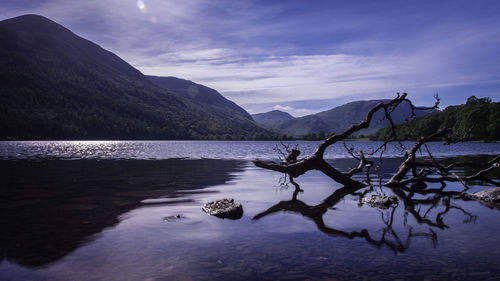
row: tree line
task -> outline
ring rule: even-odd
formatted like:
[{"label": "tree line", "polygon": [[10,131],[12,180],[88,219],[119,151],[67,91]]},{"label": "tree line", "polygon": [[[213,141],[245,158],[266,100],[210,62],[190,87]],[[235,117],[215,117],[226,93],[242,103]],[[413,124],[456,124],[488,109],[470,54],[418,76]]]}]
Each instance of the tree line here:
[{"label": "tree line", "polygon": [[[399,140],[415,140],[424,135],[428,135],[441,129],[450,128],[455,136],[460,137],[466,137],[467,140],[474,141],[493,141],[500,140],[500,103],[492,101],[490,97],[480,98],[471,95],[465,104],[456,106],[450,106],[442,111],[431,113],[421,117],[416,118],[407,123],[396,125],[396,132]],[[392,134],[390,126],[380,130],[369,138],[372,140],[385,140]]]}]

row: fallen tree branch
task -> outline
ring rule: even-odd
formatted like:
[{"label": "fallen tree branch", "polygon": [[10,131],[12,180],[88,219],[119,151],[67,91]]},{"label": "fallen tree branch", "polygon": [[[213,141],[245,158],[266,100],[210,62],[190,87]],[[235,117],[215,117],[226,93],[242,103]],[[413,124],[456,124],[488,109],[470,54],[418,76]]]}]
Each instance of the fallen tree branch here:
[{"label": "fallen tree branch", "polygon": [[[352,179],[352,175],[358,172],[358,170],[344,174],[339,171],[326,162],[323,158],[325,150],[333,144],[348,137],[358,131],[369,127],[371,121],[374,115],[378,110],[382,109],[386,112],[390,112],[397,106],[403,102],[406,101],[410,103],[406,98],[407,94],[405,93],[401,95],[398,93],[396,98],[386,103],[382,102],[378,104],[367,112],[366,118],[357,124],[353,125],[342,133],[333,135],[322,142],[313,154],[304,158],[297,160],[292,163],[284,161],[278,164],[271,161],[255,160],[253,162],[256,166],[288,174],[294,177],[297,177],[310,170],[317,170],[321,171],[338,183],[348,186],[365,186],[365,184],[359,181]],[[393,124],[391,117],[389,116],[390,122]],[[363,167],[367,165],[367,163],[363,163]]]},{"label": "fallen tree branch", "polygon": [[[319,170],[335,181],[345,186],[361,187],[371,185],[370,172],[371,167],[375,165],[377,173],[383,161],[383,155],[389,143],[398,142],[400,150],[405,151],[404,159],[398,169],[384,185],[393,187],[411,184],[415,187],[425,188],[425,182],[435,183],[460,182],[468,190],[467,180],[481,180],[498,185],[498,183],[486,177],[487,173],[499,166],[500,154],[486,163],[453,163],[447,166],[443,166],[434,157],[426,145],[427,142],[440,138],[444,140],[444,144],[448,144],[466,140],[471,130],[465,133],[462,138],[454,137],[450,128],[443,128],[430,135],[421,137],[411,148],[407,150],[397,135],[396,125],[392,119],[391,115],[397,107],[403,103],[407,103],[410,107],[411,113],[407,120],[416,116],[415,111],[437,109],[440,101],[437,95],[435,104],[431,107],[417,107],[408,99],[406,93],[398,94],[395,98],[387,102],[380,102],[368,111],[364,120],[351,126],[343,132],[332,135],[319,144],[314,153],[298,160],[300,152],[297,148],[293,149],[281,143],[288,155],[278,148],[280,163],[276,163],[272,161],[258,160],[252,161],[256,166],[287,174],[295,178],[311,170]],[[372,156],[379,152],[377,164],[366,158],[363,151],[354,152],[354,147],[348,147],[345,142],[346,138],[361,130],[369,127],[375,114],[379,109],[383,111],[384,119],[388,120],[391,131],[390,137],[367,155]],[[359,161],[358,166],[351,169],[344,173],[341,172],[324,160],[324,154],[326,149],[339,141],[344,141],[343,145],[350,156]],[[467,166],[485,167],[473,176],[461,177],[452,171],[453,168]],[[431,161],[417,161],[417,152],[421,150],[423,145],[426,149]],[[352,178],[356,174],[361,173],[364,169],[366,173],[366,180],[362,181]]]}]

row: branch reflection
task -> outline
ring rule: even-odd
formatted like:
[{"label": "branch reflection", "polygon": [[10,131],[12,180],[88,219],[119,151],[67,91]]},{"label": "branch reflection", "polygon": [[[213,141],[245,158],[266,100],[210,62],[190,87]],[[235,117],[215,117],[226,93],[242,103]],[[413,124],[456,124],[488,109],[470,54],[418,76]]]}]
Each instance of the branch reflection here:
[{"label": "branch reflection", "polygon": [[[432,245],[436,247],[438,239],[435,229],[445,229],[449,228],[444,218],[452,210],[456,210],[465,216],[464,223],[474,223],[477,217],[454,203],[459,192],[449,191],[443,191],[444,187],[438,188],[418,190],[401,186],[391,188],[380,186],[376,188],[372,186],[363,188],[344,186],[336,190],[319,204],[315,205],[310,205],[298,199],[299,195],[302,191],[299,184],[294,181],[292,176],[289,180],[294,188],[291,200],[279,202],[266,210],[256,215],[253,219],[258,220],[272,214],[283,212],[288,212],[300,214],[314,222],[318,230],[329,235],[343,237],[350,239],[360,238],[379,248],[386,247],[396,253],[403,253],[409,248],[413,237],[423,237],[432,241]],[[398,198],[397,203],[391,204],[385,209],[377,208],[383,227],[375,231],[363,228],[358,231],[346,231],[329,226],[325,223],[324,218],[328,211],[333,209],[349,195],[357,197],[359,206],[363,205],[363,198],[374,194],[382,197],[390,192]],[[417,224],[428,227],[428,231],[415,231],[408,218],[412,216]],[[395,223],[397,216],[400,212],[395,212],[398,208],[403,210],[402,223],[404,231],[401,231],[401,227],[396,227]]]}]

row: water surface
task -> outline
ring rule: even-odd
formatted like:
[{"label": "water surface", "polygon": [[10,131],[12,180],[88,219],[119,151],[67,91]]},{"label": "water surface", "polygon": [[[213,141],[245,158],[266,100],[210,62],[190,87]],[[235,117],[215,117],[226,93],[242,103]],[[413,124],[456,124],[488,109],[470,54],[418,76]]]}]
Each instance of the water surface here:
[{"label": "water surface", "polygon": [[[281,143],[274,141],[8,141],[0,143],[0,159],[47,159],[51,158],[62,159],[135,159],[152,160],[177,158],[200,159],[241,159],[250,160],[258,158],[276,158],[277,154],[274,148]],[[436,157],[464,155],[500,154],[500,143],[486,143],[476,142],[445,145],[439,142],[429,142],[428,146]],[[336,143],[328,148],[324,157],[329,159],[350,158],[342,143]],[[362,141],[347,141],[346,146],[352,146],[357,150],[362,149],[366,152],[374,151],[382,142]],[[297,144],[303,155],[313,153],[320,141],[291,141],[284,144]],[[383,157],[400,157],[402,153],[399,144],[389,144]],[[401,142],[406,146],[411,146],[414,142]],[[426,152],[421,152],[424,157]]]},{"label": "water surface", "polygon": [[[276,158],[273,142],[197,142],[8,142],[0,144],[1,157],[0,222],[0,280],[330,280],[497,280],[500,275],[500,247],[498,243],[500,212],[473,201],[463,201],[443,192],[413,194],[378,186],[373,189],[352,190],[341,186],[318,172],[310,172],[295,180],[304,192],[299,192],[278,173],[254,167],[248,158]],[[432,143],[435,153],[444,161],[488,159],[500,150],[499,144],[470,143],[451,151],[440,148],[439,144]],[[226,197],[232,198],[243,204],[244,214],[240,220],[224,220],[206,215],[201,209],[203,203]],[[372,207],[359,201],[363,192],[398,196],[398,203],[386,209]],[[388,177],[400,162],[395,148],[379,171],[382,177]],[[330,161],[339,169],[346,170],[357,163],[329,151]],[[301,142],[299,148],[312,152],[317,142]],[[478,182],[471,184],[471,192],[492,187]],[[444,191],[454,191],[464,189],[458,184],[449,184]],[[457,170],[459,174],[472,174],[475,170]],[[201,155],[197,155],[195,147],[208,147],[200,150]],[[354,145],[375,145],[358,143]]]}]

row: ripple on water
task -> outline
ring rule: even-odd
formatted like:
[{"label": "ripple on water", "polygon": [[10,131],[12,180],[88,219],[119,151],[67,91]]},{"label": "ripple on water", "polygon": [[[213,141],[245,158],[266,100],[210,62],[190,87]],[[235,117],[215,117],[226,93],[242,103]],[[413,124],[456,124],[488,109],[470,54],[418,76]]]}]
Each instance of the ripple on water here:
[{"label": "ripple on water", "polygon": [[[201,159],[244,159],[249,160],[257,158],[270,159],[277,159],[277,154],[273,148],[280,142],[272,141],[8,141],[0,143],[0,159],[66,159],[70,160],[81,159],[135,159],[154,160],[178,158]],[[461,155],[500,154],[500,143],[460,143],[445,146],[437,142],[432,142],[427,145],[436,157],[445,157]],[[342,143],[333,144],[327,151],[324,157],[329,159],[350,158]],[[381,142],[359,141],[346,143],[353,146],[356,150],[373,151]],[[313,141],[295,141],[299,146],[303,156],[314,152],[319,142]],[[383,156],[388,157],[400,157],[402,153],[400,148],[395,145],[389,145]],[[412,142],[404,142],[405,145],[410,146]]]}]

